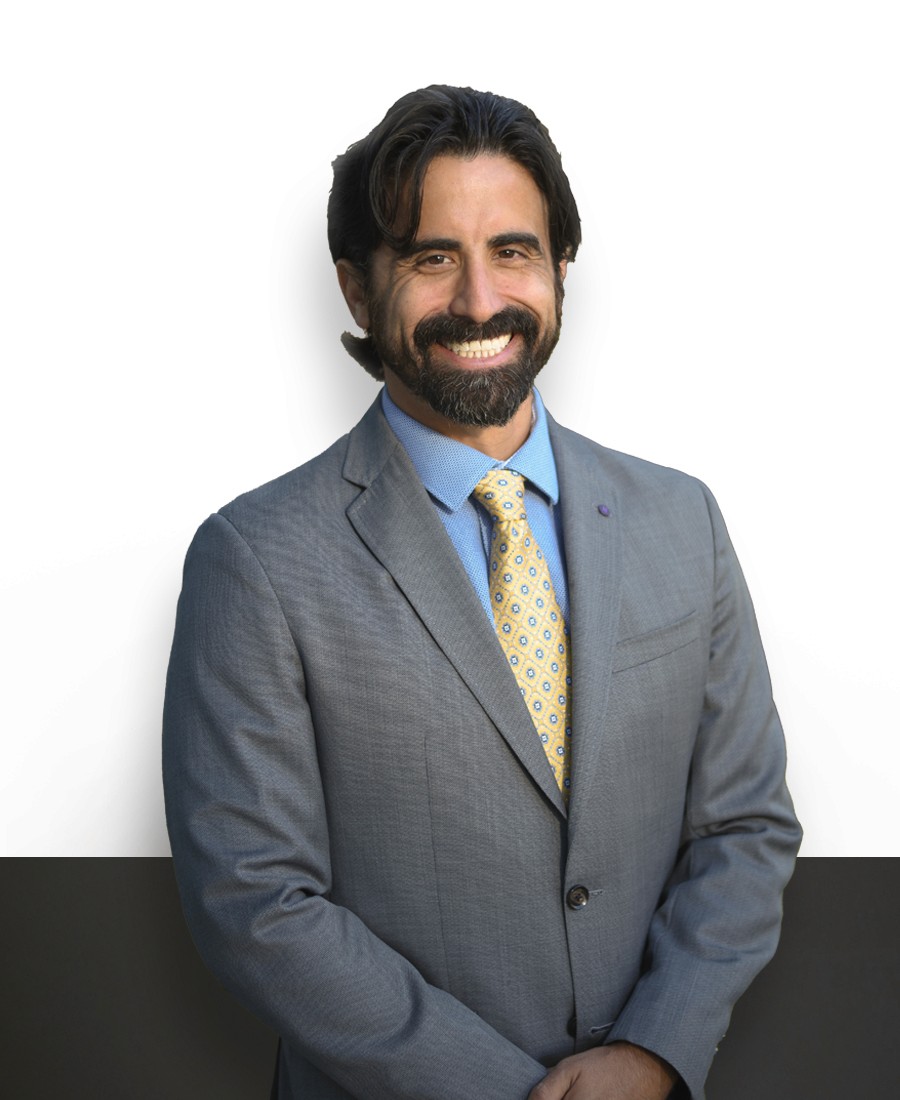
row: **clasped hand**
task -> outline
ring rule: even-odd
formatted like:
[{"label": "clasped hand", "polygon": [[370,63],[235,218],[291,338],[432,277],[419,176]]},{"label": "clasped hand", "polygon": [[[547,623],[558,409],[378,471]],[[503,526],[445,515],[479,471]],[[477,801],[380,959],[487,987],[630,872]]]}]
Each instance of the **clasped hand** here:
[{"label": "clasped hand", "polygon": [[677,1074],[664,1060],[644,1049],[625,1042],[617,1042],[565,1058],[548,1072],[547,1076],[531,1091],[527,1100],[666,1100],[678,1079]]}]

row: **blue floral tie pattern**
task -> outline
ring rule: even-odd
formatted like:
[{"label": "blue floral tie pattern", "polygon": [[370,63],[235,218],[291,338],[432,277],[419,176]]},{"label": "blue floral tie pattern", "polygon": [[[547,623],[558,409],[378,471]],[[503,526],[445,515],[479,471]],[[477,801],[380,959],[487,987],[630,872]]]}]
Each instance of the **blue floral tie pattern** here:
[{"label": "blue floral tie pattern", "polygon": [[490,470],[472,491],[475,498],[485,507],[494,520],[490,565],[490,591],[497,635],[517,681],[563,796],[567,799],[570,785],[569,762],[571,735],[571,683],[568,632],[553,589],[547,564],[527,522],[523,476],[508,469]]}]

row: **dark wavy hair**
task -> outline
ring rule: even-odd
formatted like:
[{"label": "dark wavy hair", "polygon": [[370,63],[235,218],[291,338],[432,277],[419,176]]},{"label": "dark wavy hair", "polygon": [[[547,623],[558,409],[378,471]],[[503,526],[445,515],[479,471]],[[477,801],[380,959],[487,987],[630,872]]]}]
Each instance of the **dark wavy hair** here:
[{"label": "dark wavy hair", "polygon": [[333,260],[346,259],[364,269],[371,254],[383,240],[398,250],[408,246],[415,237],[421,210],[423,180],[430,161],[440,155],[471,157],[484,153],[504,155],[521,164],[529,172],[548,203],[550,239],[555,261],[574,260],[581,239],[579,214],[559,154],[547,130],[531,110],[515,100],[469,88],[435,85],[403,95],[389,110],[380,124],[333,161],[334,181],[328,204],[328,241]]}]

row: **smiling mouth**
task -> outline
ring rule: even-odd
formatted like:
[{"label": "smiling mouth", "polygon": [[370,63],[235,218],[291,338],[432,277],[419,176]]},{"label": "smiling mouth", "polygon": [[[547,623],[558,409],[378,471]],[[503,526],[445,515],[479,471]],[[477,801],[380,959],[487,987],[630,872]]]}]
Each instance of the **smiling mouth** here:
[{"label": "smiling mouth", "polygon": [[461,358],[476,359],[485,359],[494,357],[504,350],[512,338],[513,334],[509,333],[492,339],[470,341],[458,343],[446,343],[444,346]]}]

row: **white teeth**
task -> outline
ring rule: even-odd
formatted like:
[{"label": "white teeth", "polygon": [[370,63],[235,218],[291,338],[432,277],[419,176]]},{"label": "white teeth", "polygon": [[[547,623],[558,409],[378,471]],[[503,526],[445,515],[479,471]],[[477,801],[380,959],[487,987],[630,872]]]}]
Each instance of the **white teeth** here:
[{"label": "white teeth", "polygon": [[506,347],[512,338],[511,333],[488,340],[472,341],[461,343],[452,343],[445,345],[457,355],[464,358],[489,358],[495,356]]}]

